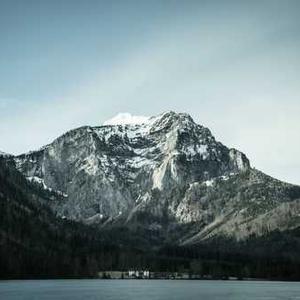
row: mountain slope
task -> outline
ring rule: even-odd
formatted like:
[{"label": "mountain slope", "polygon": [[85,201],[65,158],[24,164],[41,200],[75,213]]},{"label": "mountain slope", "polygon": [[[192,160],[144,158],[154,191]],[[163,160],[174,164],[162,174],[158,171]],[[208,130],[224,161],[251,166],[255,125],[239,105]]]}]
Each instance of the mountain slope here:
[{"label": "mountain slope", "polygon": [[47,203],[53,201],[59,201],[61,196],[42,188],[35,184],[28,182],[15,168],[14,163],[8,163],[0,157],[0,278],[37,278],[78,277],[95,276],[100,268],[107,268],[107,262],[111,261],[112,254],[118,250],[106,234],[93,228],[58,218],[53,213],[49,208]]},{"label": "mountain slope", "polygon": [[228,148],[216,140],[208,129],[195,123],[188,114],[168,112],[161,115],[144,120],[139,124],[108,125],[97,127],[82,127],[68,132],[40,150],[14,157],[17,167],[30,181],[34,181],[62,196],[60,201],[49,202],[50,206],[58,216],[91,224],[100,224],[101,228],[116,225],[125,225],[130,228],[138,226],[161,234],[164,238],[180,244],[191,244],[216,236],[225,236],[243,239],[253,234],[258,236],[277,229],[282,230],[297,228],[300,224],[299,212],[300,187],[278,181],[252,168],[246,156],[237,150]]}]

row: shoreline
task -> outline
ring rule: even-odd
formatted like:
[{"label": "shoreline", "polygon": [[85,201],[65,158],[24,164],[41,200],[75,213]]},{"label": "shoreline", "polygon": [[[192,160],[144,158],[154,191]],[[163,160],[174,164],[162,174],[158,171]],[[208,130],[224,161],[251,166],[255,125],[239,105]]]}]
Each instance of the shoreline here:
[{"label": "shoreline", "polygon": [[0,284],[1,282],[16,281],[61,281],[67,280],[69,281],[76,280],[81,280],[88,281],[86,280],[111,281],[203,281],[232,282],[283,282],[281,283],[287,282],[291,282],[299,283],[300,281],[300,280],[296,280],[286,279],[288,280],[280,279],[271,279],[257,278],[235,279],[215,279],[217,278],[209,279],[177,279],[155,278],[140,279],[126,278],[122,279],[114,278],[106,279],[100,278],[74,277],[67,277],[65,278],[16,278],[4,279],[0,279]]}]

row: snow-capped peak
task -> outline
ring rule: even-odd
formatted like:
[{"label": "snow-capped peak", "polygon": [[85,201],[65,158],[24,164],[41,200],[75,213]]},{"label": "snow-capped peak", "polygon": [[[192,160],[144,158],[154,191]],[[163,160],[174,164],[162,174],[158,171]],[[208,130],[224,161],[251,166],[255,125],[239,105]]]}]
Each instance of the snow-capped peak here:
[{"label": "snow-capped peak", "polygon": [[110,119],[104,122],[103,125],[125,125],[130,124],[134,125],[145,124],[150,120],[150,117],[143,116],[139,116],[133,115],[129,113],[118,113],[117,115]]},{"label": "snow-capped peak", "polygon": [[188,114],[184,113],[177,113],[173,111],[168,111],[163,113],[156,116],[149,117],[141,115],[142,116],[134,115],[133,115],[129,113],[118,113],[117,115],[103,123],[104,126],[111,125],[111,126],[122,125],[142,125],[151,126],[155,124],[158,126],[165,126],[165,125],[177,120],[181,120],[182,123],[192,122],[193,124],[193,120]]}]

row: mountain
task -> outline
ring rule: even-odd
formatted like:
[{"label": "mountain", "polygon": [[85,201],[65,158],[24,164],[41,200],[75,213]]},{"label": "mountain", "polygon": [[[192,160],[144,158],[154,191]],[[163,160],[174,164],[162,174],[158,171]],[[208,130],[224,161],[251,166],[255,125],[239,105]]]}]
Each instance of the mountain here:
[{"label": "mountain", "polygon": [[[13,162],[8,162],[0,157],[0,279],[25,278],[37,278],[96,277],[99,271],[114,268],[129,269],[133,260],[139,265],[141,254],[140,244],[149,248],[148,241],[137,236],[131,236],[123,230],[110,231],[100,230],[90,226],[56,217],[47,203],[54,201],[60,201],[63,196],[56,192],[45,189],[39,184],[27,180],[21,173],[17,171]],[[125,244],[125,239],[127,244],[120,247],[121,243]]]},{"label": "mountain", "polygon": [[152,236],[159,236],[161,241],[181,245],[192,245],[218,237],[240,240],[244,240],[252,236],[262,236],[275,231],[295,230],[300,226],[300,187],[279,181],[251,167],[248,158],[238,150],[229,148],[216,140],[209,129],[195,123],[188,114],[168,112],[158,116],[138,119],[136,123],[118,124],[115,120],[110,124],[95,127],[85,126],[70,131],[39,150],[13,157],[7,157],[8,161],[13,160],[18,170],[27,178],[28,182],[34,182],[47,191],[55,193],[59,197],[46,202],[57,217],[92,224],[100,229],[107,229],[121,226],[134,230],[144,230]]},{"label": "mountain", "polygon": [[45,276],[66,276],[82,274],[82,269],[76,267],[75,257],[78,250],[73,251],[70,246],[75,235],[78,240],[83,239],[83,235],[84,231],[81,226],[74,224],[68,224],[65,220],[57,219],[49,208],[47,203],[59,198],[60,196],[53,192],[46,191],[38,186],[29,182],[16,170],[14,165],[6,162],[0,156],[0,278],[31,278]]}]

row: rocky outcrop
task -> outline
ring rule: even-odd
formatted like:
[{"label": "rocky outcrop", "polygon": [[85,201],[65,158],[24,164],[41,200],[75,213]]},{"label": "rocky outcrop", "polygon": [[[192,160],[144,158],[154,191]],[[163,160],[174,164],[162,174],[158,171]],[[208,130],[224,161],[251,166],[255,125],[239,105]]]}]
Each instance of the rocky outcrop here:
[{"label": "rocky outcrop", "polygon": [[[99,223],[103,226],[109,224],[120,223],[129,226],[136,221],[147,228],[169,232],[170,228],[179,227],[187,228],[181,238],[181,243],[190,243],[221,234],[244,238],[252,234],[262,235],[264,230],[257,229],[260,221],[266,223],[269,215],[274,220],[278,216],[275,212],[288,209],[290,202],[300,198],[300,188],[276,180],[250,167],[249,161],[245,155],[237,150],[228,148],[214,138],[209,129],[195,123],[188,114],[169,112],[144,120],[142,124],[109,125],[94,127],[85,126],[68,132],[40,150],[14,157],[17,167],[29,180],[39,182],[47,189],[52,189],[64,195],[63,200],[49,204],[58,216],[90,223]],[[282,220],[272,222],[271,230],[286,226]],[[300,225],[296,220],[294,226]]]}]

